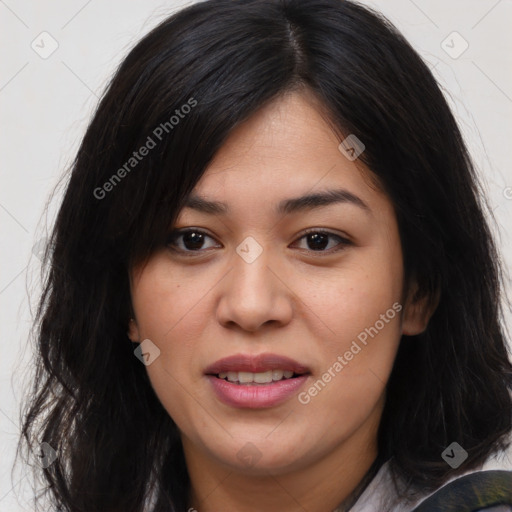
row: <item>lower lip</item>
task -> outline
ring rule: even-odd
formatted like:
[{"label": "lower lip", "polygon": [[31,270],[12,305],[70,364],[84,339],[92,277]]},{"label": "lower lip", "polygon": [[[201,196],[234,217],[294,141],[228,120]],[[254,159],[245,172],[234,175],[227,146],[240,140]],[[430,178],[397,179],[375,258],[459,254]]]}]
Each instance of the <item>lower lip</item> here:
[{"label": "lower lip", "polygon": [[208,377],[218,398],[224,403],[230,406],[240,408],[250,408],[252,409],[272,407],[281,404],[297,393],[300,388],[308,378],[308,374],[297,377],[274,382],[266,384],[246,385],[242,384],[235,384],[208,374]]}]

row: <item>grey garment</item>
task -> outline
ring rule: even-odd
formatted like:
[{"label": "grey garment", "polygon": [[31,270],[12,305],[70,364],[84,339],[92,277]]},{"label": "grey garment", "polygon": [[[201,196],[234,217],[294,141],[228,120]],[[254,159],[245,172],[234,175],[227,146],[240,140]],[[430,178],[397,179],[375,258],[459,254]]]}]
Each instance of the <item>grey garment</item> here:
[{"label": "grey garment", "polygon": [[475,512],[512,512],[512,506],[510,505],[495,505],[497,506],[493,506],[476,510]]}]

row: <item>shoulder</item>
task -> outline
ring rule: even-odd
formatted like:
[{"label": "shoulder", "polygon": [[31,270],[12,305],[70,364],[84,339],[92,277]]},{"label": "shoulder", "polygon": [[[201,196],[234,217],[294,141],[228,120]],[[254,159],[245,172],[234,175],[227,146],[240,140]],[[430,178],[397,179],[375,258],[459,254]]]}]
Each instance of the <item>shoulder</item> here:
[{"label": "shoulder", "polygon": [[[392,480],[388,462],[384,464],[356,503],[350,510],[350,512],[413,512],[414,509],[424,502],[440,489],[457,479],[462,477],[483,471],[498,470],[512,471],[512,461],[508,453],[504,453],[499,456],[491,457],[481,466],[465,473],[456,476],[450,479],[437,489],[430,492],[419,495],[417,494],[406,499],[399,498]],[[485,511],[491,512],[496,509],[490,508]],[[503,509],[498,509],[499,511],[512,509],[507,508]]]}]

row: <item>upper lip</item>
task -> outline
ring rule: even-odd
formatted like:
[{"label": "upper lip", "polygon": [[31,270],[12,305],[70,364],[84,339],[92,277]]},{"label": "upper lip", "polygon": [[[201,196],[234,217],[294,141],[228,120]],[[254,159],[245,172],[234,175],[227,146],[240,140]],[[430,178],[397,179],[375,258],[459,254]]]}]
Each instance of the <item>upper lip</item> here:
[{"label": "upper lip", "polygon": [[264,353],[262,354],[254,355],[238,354],[223,358],[217,361],[206,368],[205,374],[216,375],[222,372],[233,371],[242,371],[258,373],[276,369],[293,371],[294,373],[301,374],[309,373],[309,368],[288,357],[270,353]]}]

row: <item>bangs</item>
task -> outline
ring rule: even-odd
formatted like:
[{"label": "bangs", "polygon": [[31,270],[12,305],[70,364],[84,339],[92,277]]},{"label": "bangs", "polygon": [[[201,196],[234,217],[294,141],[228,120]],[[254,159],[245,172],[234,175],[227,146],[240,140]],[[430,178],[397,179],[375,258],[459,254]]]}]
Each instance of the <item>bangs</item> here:
[{"label": "bangs", "polygon": [[[194,6],[189,9],[189,25],[185,28],[181,25],[183,13],[174,16],[153,30],[126,58],[105,94],[84,141],[86,148],[97,144],[98,131],[108,143],[101,151],[97,146],[90,151],[95,153],[95,171],[91,174],[89,164],[79,177],[96,197],[97,209],[93,216],[97,230],[110,245],[110,251],[130,266],[145,259],[164,242],[168,229],[175,221],[184,203],[217,151],[233,129],[273,98],[301,80],[295,73],[299,58],[298,51],[290,42],[287,24],[276,16],[276,22],[256,28],[250,6],[239,7],[245,13],[241,21],[233,5],[216,23],[208,22],[209,14]],[[228,18],[236,19],[239,29],[228,36],[221,28]],[[143,73],[136,72],[142,59],[144,68]]]}]

